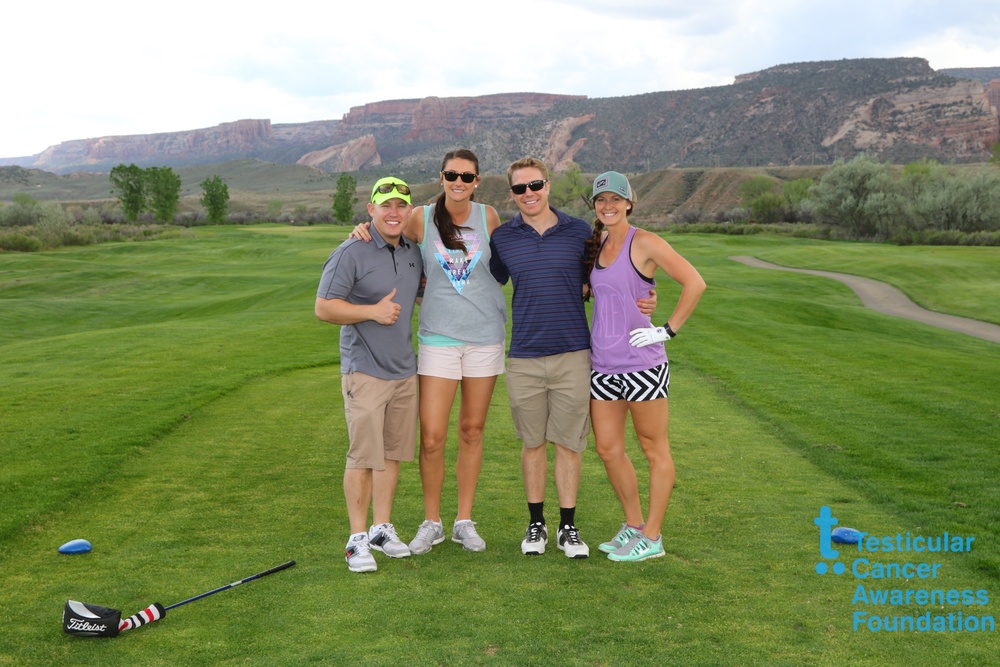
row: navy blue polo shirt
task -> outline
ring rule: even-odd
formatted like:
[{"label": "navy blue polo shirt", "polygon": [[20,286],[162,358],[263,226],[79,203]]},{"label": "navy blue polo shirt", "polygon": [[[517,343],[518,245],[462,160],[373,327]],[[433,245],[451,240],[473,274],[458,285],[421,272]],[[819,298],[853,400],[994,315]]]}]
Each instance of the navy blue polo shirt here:
[{"label": "navy blue polo shirt", "polygon": [[496,229],[490,240],[492,255],[489,268],[495,279],[505,285],[509,279],[513,284],[512,313],[512,331],[509,356],[516,358],[533,358],[590,349],[590,333],[582,295],[582,287],[586,281],[586,242],[592,235],[592,227],[581,219],[570,216],[553,208],[558,219],[557,223],[542,235],[524,221],[520,214]]}]

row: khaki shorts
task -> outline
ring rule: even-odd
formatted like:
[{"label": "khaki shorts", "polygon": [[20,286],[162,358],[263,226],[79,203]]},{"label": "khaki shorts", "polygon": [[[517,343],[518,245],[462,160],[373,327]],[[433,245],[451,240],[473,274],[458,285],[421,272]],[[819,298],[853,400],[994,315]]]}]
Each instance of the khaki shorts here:
[{"label": "khaki shorts", "polygon": [[525,447],[532,448],[544,445],[548,441],[561,445],[575,452],[584,452],[590,430],[589,402],[590,398],[590,350],[572,352],[536,358],[508,358],[506,380],[511,411],[518,437]]},{"label": "khaki shorts", "polygon": [[464,377],[476,378],[498,376],[504,372],[504,359],[505,347],[503,343],[489,345],[471,345],[435,346],[420,344],[418,348],[418,375],[429,376],[455,380],[460,380]]},{"label": "khaki shorts", "polygon": [[346,468],[385,470],[385,460],[413,461],[416,447],[418,406],[417,395],[417,377],[413,376],[400,380],[384,380],[357,372],[342,375],[342,387],[349,440]]}]

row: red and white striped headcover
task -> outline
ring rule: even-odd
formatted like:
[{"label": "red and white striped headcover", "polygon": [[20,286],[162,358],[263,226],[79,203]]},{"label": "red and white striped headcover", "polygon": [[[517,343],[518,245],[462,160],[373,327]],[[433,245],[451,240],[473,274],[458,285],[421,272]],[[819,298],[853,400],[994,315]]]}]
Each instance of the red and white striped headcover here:
[{"label": "red and white striped headcover", "polygon": [[160,603],[155,603],[128,618],[121,621],[119,625],[119,632],[140,627],[145,624],[158,620],[164,617],[166,612]]}]

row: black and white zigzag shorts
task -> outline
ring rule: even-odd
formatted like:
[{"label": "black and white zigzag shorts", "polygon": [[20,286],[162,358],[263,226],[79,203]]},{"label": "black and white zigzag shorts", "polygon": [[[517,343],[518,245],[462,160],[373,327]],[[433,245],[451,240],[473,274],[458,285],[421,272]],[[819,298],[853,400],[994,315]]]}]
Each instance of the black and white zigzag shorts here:
[{"label": "black and white zigzag shorts", "polygon": [[670,375],[669,370],[669,361],[653,368],[642,371],[617,374],[605,374],[591,370],[591,398],[597,400],[605,400],[648,401],[668,397]]}]

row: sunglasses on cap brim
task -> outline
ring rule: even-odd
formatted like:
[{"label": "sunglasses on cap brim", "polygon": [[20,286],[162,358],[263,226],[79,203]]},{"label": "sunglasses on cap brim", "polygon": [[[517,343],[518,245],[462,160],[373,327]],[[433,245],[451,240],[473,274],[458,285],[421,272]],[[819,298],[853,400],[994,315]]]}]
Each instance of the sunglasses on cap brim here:
[{"label": "sunglasses on cap brim", "polygon": [[400,183],[396,183],[386,183],[378,186],[373,193],[388,194],[394,189],[399,193],[403,195],[410,195],[410,189],[407,185]]},{"label": "sunglasses on cap brim", "polygon": [[522,195],[529,189],[534,192],[540,191],[548,180],[534,180],[526,184],[516,184],[509,186],[514,195]]}]

